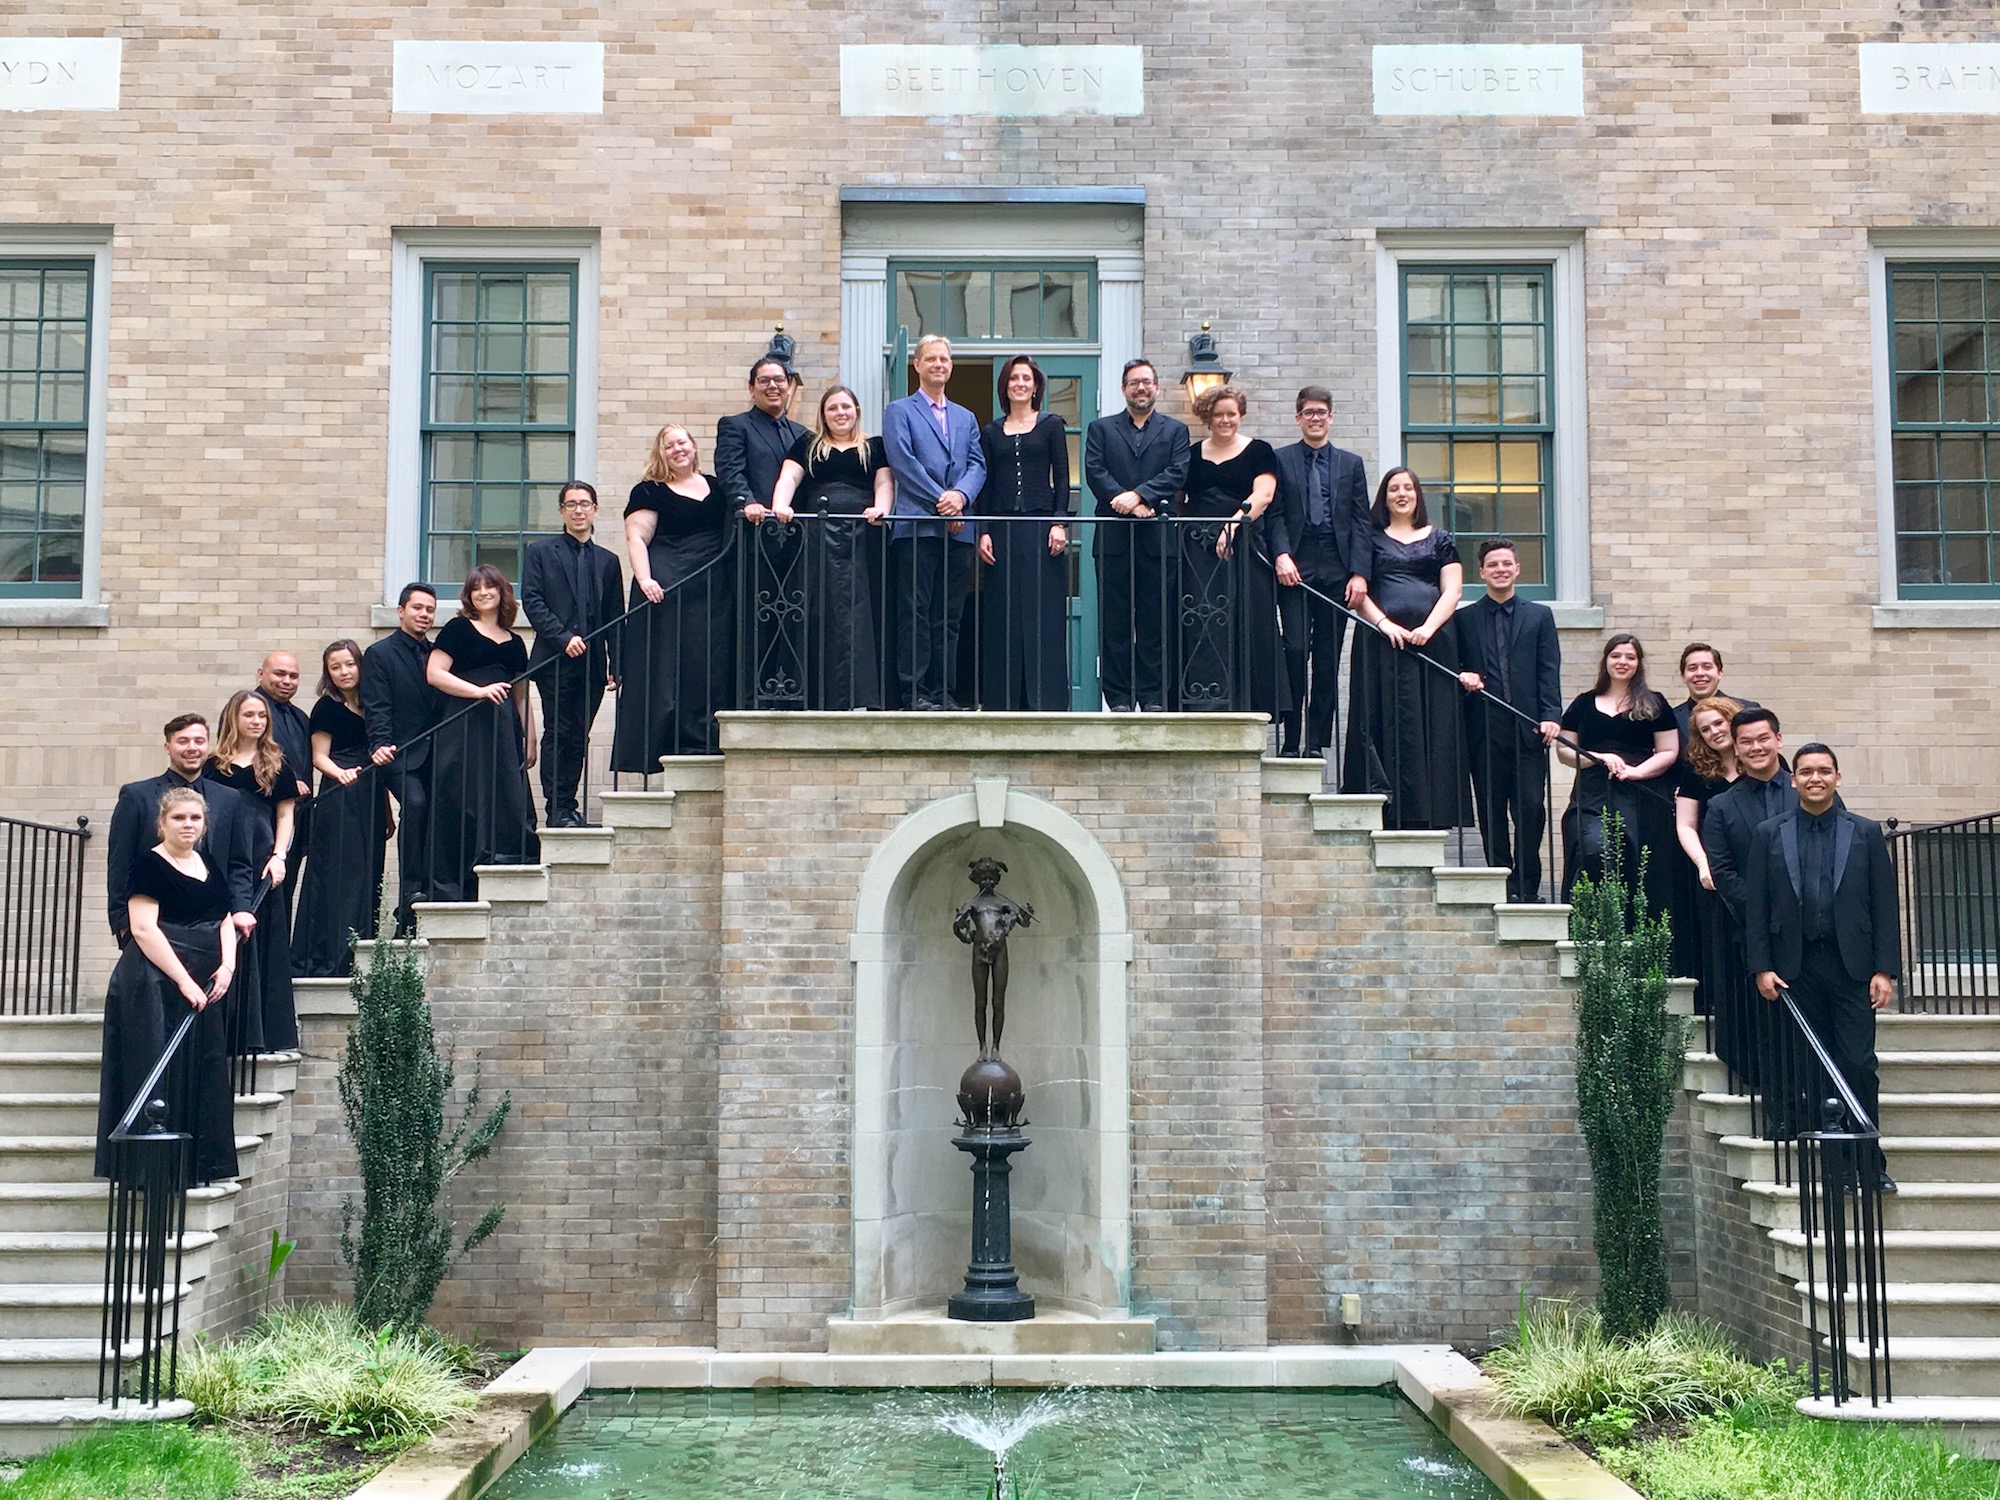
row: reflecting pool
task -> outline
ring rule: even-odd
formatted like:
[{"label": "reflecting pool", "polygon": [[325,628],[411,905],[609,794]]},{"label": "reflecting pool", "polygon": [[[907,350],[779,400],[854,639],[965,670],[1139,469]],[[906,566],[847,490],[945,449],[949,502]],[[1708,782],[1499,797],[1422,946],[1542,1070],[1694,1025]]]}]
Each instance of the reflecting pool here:
[{"label": "reflecting pool", "polygon": [[1500,1500],[1500,1493],[1397,1392],[1385,1389],[1288,1390],[832,1391],[798,1389],[598,1391],[587,1393],[488,1493],[486,1500],[905,1500],[993,1496],[997,1461],[1004,1466],[1002,1500]]}]

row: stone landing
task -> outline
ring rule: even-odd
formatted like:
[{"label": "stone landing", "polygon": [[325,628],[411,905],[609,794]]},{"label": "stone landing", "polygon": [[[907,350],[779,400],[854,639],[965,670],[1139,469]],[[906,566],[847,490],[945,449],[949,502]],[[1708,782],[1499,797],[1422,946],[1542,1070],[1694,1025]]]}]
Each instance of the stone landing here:
[{"label": "stone landing", "polygon": [[1155,1350],[1155,1320],[1151,1318],[1096,1318],[1061,1310],[1039,1313],[1032,1320],[1004,1323],[950,1320],[941,1307],[872,1321],[833,1318],[827,1325],[829,1355],[1117,1355],[1150,1354]]}]

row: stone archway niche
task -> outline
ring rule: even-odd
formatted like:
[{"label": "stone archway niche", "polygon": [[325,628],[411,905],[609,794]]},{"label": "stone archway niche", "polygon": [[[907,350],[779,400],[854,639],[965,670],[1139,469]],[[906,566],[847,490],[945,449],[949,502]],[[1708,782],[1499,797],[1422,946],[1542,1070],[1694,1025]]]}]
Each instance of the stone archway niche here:
[{"label": "stone archway niche", "polygon": [[1026,1081],[1029,1150],[1014,1159],[1014,1259],[1039,1309],[1123,1317],[1129,1290],[1130,1205],[1126,1006],[1131,943],[1122,884],[1104,848],[1078,821],[1044,800],[1009,790],[1003,777],[981,777],[972,791],[919,808],[885,838],[864,875],[850,949],[855,965],[854,1137],[853,1141],[854,1319],[867,1321],[940,1306],[962,1283],[970,1236],[970,1176],[964,1156],[951,1146],[958,1076],[975,1056],[968,949],[952,935],[952,914],[976,890],[965,875],[970,860],[990,855],[1009,866],[1000,890],[1035,907],[1035,922],[1012,938],[1005,1053]]}]

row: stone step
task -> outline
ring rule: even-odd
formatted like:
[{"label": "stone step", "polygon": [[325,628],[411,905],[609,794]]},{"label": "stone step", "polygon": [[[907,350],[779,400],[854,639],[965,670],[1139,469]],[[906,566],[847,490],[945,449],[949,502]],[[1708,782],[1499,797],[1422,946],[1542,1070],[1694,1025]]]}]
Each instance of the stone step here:
[{"label": "stone step", "polygon": [[0,1457],[23,1459],[36,1456],[72,1440],[95,1428],[110,1424],[185,1420],[194,1414],[193,1404],[186,1400],[163,1401],[156,1406],[143,1406],[128,1400],[113,1408],[99,1403],[92,1399],[0,1401]]},{"label": "stone step", "polygon": [[1510,872],[1505,868],[1457,867],[1440,865],[1433,869],[1434,898],[1440,905],[1490,907],[1507,903],[1506,883]]},{"label": "stone step", "polygon": [[[0,1400],[45,1400],[95,1397],[99,1387],[100,1338],[9,1338],[0,1338]],[[125,1360],[136,1360],[144,1348],[140,1339],[128,1340],[121,1351]]]},{"label": "stone step", "polygon": [[[2000,1141],[1989,1137],[1966,1138],[1886,1136],[1881,1140],[1892,1176],[1899,1180],[1939,1183],[2000,1183]],[[1769,1142],[1742,1135],[1726,1135],[1722,1139],[1729,1174],[1741,1182],[1768,1182],[1775,1179],[1774,1151]]]},{"label": "stone step", "polygon": [[[104,1231],[107,1227],[109,1195],[108,1183],[96,1179],[80,1182],[0,1183],[0,1223],[13,1230]],[[242,1185],[232,1182],[195,1187],[187,1195],[187,1228],[218,1232],[232,1224]]]},{"label": "stone step", "polygon": [[295,1002],[301,1016],[351,1016],[356,1013],[349,980],[344,978],[312,978],[293,980]]},{"label": "stone step", "polygon": [[412,904],[419,932],[428,942],[453,941],[485,941],[490,933],[490,903],[484,900],[467,902],[417,902]]},{"label": "stone step", "polygon": [[1564,904],[1501,903],[1495,906],[1498,940],[1504,943],[1554,943],[1568,939],[1571,906]]},{"label": "stone step", "polygon": [[654,791],[609,791],[602,793],[599,799],[605,823],[614,829],[664,829],[672,827],[676,794],[673,790]]},{"label": "stone step", "polygon": [[[84,1182],[92,1179],[96,1145],[94,1134],[81,1136],[0,1138],[0,1182],[19,1184],[41,1182]],[[262,1135],[238,1133],[239,1178],[246,1178],[252,1173],[254,1155],[263,1142]]]},{"label": "stone step", "polygon": [[1937,1015],[1890,1011],[1877,1013],[1877,1049],[1908,1050],[2000,1051],[2000,1015]]},{"label": "stone step", "polygon": [[[1882,1199],[1884,1228],[1899,1230],[1973,1230],[2000,1228],[2000,1184],[1901,1182],[1898,1193]],[[1744,1185],[1752,1221],[1763,1228],[1798,1228],[1798,1187],[1772,1182],[1752,1182]]]},{"label": "stone step", "polygon": [[[1921,1283],[1891,1282],[1885,1291],[1891,1337],[1934,1337],[2000,1338],[2000,1285],[1989,1283]],[[1826,1287],[1823,1281],[1809,1291],[1803,1282],[1796,1285],[1802,1300],[1809,1295],[1820,1306],[1819,1327],[1826,1328]],[[1854,1318],[1856,1302],[1851,1291],[1847,1299],[1849,1319]],[[1901,1371],[1895,1372],[1898,1385]]]},{"label": "stone step", "polygon": [[2000,1093],[2000,1052],[1965,1050],[1909,1051],[1903,1050],[1883,1050],[1878,1046],[1879,1081],[1884,1092],[1907,1093],[1951,1092],[1968,1093]]},{"label": "stone step", "polygon": [[[1890,1282],[1929,1283],[1954,1282],[2000,1282],[2000,1231],[1903,1231],[1884,1231],[1883,1238],[1887,1277]],[[1781,1228],[1768,1231],[1779,1275],[1795,1283],[1805,1279],[1804,1237],[1798,1230]],[[1824,1238],[1815,1244],[1815,1263],[1823,1270]]]},{"label": "stone step", "polygon": [[539,832],[544,862],[551,868],[577,866],[608,866],[612,860],[613,830],[609,827],[577,829],[544,829]]},{"label": "stone step", "polygon": [[[1920,1336],[1905,1336],[1897,1326],[1892,1311],[1887,1349],[1893,1390],[1907,1397],[1979,1397],[2000,1399],[2000,1338]],[[1868,1346],[1855,1338],[1848,1342],[1850,1365],[1862,1363],[1862,1370],[1850,1373],[1850,1383],[1865,1386]]]},{"label": "stone step", "polygon": [[94,1012],[63,1016],[0,1016],[0,1054],[70,1052],[101,1054],[103,1014]]},{"label": "stone step", "polygon": [[549,898],[549,873],[547,864],[530,865],[481,865],[474,868],[480,900],[487,903],[498,901],[533,903],[546,902]]},{"label": "stone step", "polygon": [[1307,796],[1315,833],[1337,832],[1371,833],[1382,829],[1387,798],[1383,795],[1317,793]]},{"label": "stone step", "polygon": [[1441,830],[1377,830],[1370,834],[1375,868],[1382,869],[1418,870],[1429,872],[1444,863],[1444,847],[1448,834]]},{"label": "stone step", "polygon": [[[2000,1095],[1935,1093],[1900,1094],[1884,1092],[1879,1101],[1883,1127],[1902,1136],[1922,1138],[2000,1136]],[[1719,1136],[1748,1135],[1751,1128],[1751,1102],[1747,1096],[1704,1094],[1696,1096],[1704,1128]]]},{"label": "stone step", "polygon": [[74,1135],[92,1133],[97,1129],[98,1097],[94,1090],[87,1093],[63,1093],[41,1094],[17,1093],[0,1095],[0,1138]]},{"label": "stone step", "polygon": [[[102,1335],[103,1291],[101,1278],[96,1282],[70,1283],[22,1283],[0,1284],[0,1325],[13,1337],[28,1339],[69,1338],[96,1340]],[[195,1291],[194,1283],[184,1282],[179,1290],[184,1329],[190,1316],[188,1301]]]},{"label": "stone step", "polygon": [[0,1095],[20,1093],[95,1093],[100,1079],[101,1053],[89,1051],[54,1051],[50,1052],[0,1052]]},{"label": "stone step", "polygon": [[[45,1231],[0,1231],[0,1283],[42,1283],[65,1282],[103,1285],[105,1273],[105,1235],[102,1227],[92,1232]],[[182,1238],[181,1280],[196,1281],[207,1275],[212,1249],[218,1237],[214,1232],[189,1230]]]}]

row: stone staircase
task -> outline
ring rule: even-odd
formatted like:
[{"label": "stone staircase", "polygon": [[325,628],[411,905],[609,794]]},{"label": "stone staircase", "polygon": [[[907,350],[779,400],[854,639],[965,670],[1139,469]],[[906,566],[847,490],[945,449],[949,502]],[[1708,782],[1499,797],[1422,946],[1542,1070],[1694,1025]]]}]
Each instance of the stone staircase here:
[{"label": "stone staircase", "polygon": [[[1883,1013],[1877,1020],[1884,1152],[1901,1192],[1884,1200],[1889,1342],[1894,1400],[1877,1409],[1860,1400],[1835,1408],[1829,1398],[1802,1403],[1814,1415],[1854,1420],[1937,1421],[1955,1429],[1979,1452],[2000,1457],[2000,1016]],[[1717,1140],[1752,1222],[1764,1231],[1775,1270],[1805,1310],[1816,1302],[1821,1328],[1826,1325],[1826,1284],[1807,1285],[1797,1188],[1777,1182],[1772,1147],[1749,1134],[1749,1100],[1729,1092],[1727,1070],[1713,1054],[1691,1051],[1683,1074],[1697,1125]]]},{"label": "stone staircase", "polygon": [[[108,1185],[93,1177],[102,1016],[81,1014],[69,1016],[0,1016],[0,1456],[24,1456],[47,1449],[87,1422],[185,1414],[187,1402],[164,1403],[158,1410],[127,1405],[114,1412],[96,1402],[108,1207]],[[236,1100],[240,1177],[189,1192],[178,1310],[183,1337],[204,1327],[218,1261],[260,1152],[277,1128],[284,1101],[295,1086],[299,1055],[270,1056],[259,1065],[259,1092]]]}]

